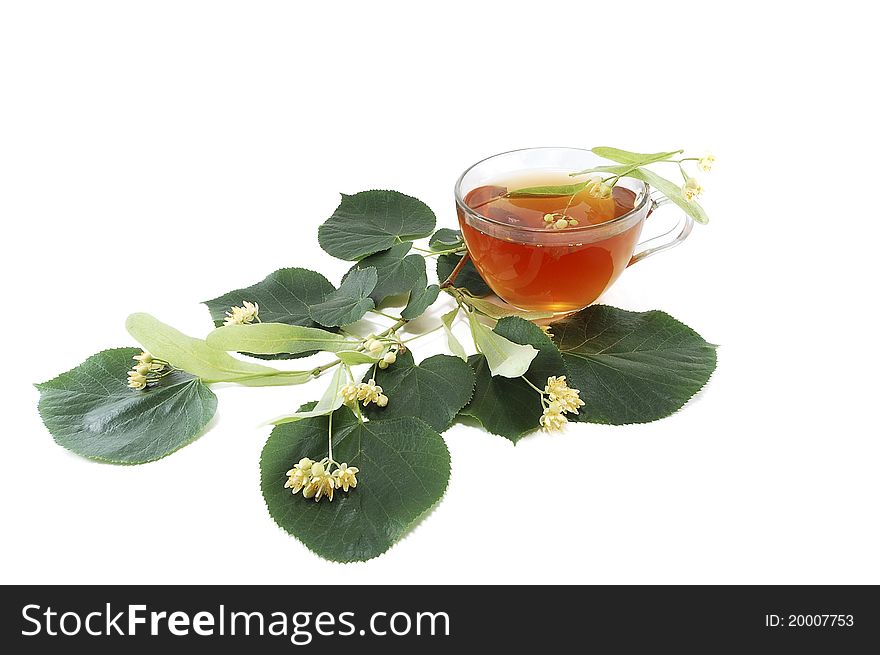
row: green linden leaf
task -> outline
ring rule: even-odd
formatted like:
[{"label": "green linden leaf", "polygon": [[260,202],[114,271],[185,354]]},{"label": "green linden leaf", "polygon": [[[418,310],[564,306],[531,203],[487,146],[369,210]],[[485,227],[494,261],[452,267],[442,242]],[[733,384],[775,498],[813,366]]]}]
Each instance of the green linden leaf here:
[{"label": "green linden leaf", "polygon": [[[398,354],[396,362],[386,369],[377,371],[375,379],[389,398],[389,403],[384,409],[371,404],[366,406],[364,412],[371,420],[397,418],[409,416],[419,418],[439,433],[447,429],[457,414],[471,400],[474,384],[474,373],[462,359],[447,355],[437,355],[427,358],[416,366],[411,350],[404,353]],[[373,375],[370,369],[365,377]]]},{"label": "green linden leaf", "polygon": [[[480,297],[488,295],[492,293],[491,289],[481,276],[474,266],[473,261],[471,260],[464,265],[462,269],[456,277],[453,286],[460,289],[465,289],[475,296]],[[437,274],[438,278],[441,282],[446,280],[452,272],[460,260],[463,255],[455,254],[440,255],[437,259]]]},{"label": "green linden leaf", "polygon": [[439,285],[433,284],[419,292],[413,291],[408,304],[401,313],[401,317],[407,320],[413,320],[423,314],[437,299],[439,295]]},{"label": "green linden leaf", "polygon": [[640,168],[629,173],[630,177],[642,180],[657,189],[700,224],[707,224],[709,220],[705,210],[696,202],[687,199],[678,185],[647,169]]},{"label": "green linden leaf", "polygon": [[430,235],[435,226],[436,218],[432,210],[420,200],[395,191],[381,190],[370,190],[351,195],[342,194],[342,201],[331,217],[319,227],[318,237],[320,246],[329,254],[343,260],[356,261],[368,256],[391,248],[400,241],[410,241]]},{"label": "green linden leaf", "polygon": [[306,371],[282,371],[263,365],[239,360],[222,351],[211,347],[203,340],[188,336],[145,313],[138,313],[130,315],[126,322],[126,328],[131,336],[156,358],[164,360],[176,367],[198,377],[205,383],[232,382],[248,386],[265,386],[299,384],[308,381],[312,375]]},{"label": "green linden leaf", "polygon": [[416,254],[407,255],[413,244],[409,242],[396,244],[388,250],[367,257],[354,265],[347,275],[352,271],[372,267],[377,271],[377,283],[370,295],[377,307],[387,298],[408,292],[423,278],[426,278],[424,257]]},{"label": "green linden leaf", "polygon": [[378,276],[375,268],[371,267],[363,269],[350,271],[338,289],[326,295],[323,301],[312,306],[310,312],[312,319],[322,325],[331,327],[348,325],[361,319],[367,312],[375,307],[374,301],[369,297],[378,282]]},{"label": "green linden leaf", "polygon": [[462,234],[459,230],[455,230],[447,228],[440,228],[432,235],[429,241],[429,247],[435,251],[444,251],[459,248],[464,246]]},{"label": "green linden leaf", "polygon": [[401,313],[402,318],[408,320],[413,320],[423,314],[437,299],[439,295],[439,286],[435,284],[428,285],[426,272],[424,266],[420,271],[418,277],[414,282],[411,290],[409,300],[407,305]]},{"label": "green linden leaf", "polygon": [[124,464],[139,464],[159,459],[190,443],[200,435],[216,412],[217,398],[199,379],[181,371],[175,371],[144,390],[134,390],[127,387],[127,373],[135,363],[132,358],[142,351],[138,348],[118,348],[104,351],[92,356],[75,368],[47,382],[35,385],[40,392],[38,409],[43,422],[58,444],[81,456],[103,461]]},{"label": "green linden leaf", "polygon": [[[474,355],[467,360],[475,373],[476,383],[472,400],[460,413],[475,418],[488,432],[505,437],[515,443],[524,435],[538,428],[543,409],[539,393],[522,380],[493,376],[484,355]],[[531,345],[539,351],[526,374],[529,381],[538,388],[543,389],[548,377],[562,375],[565,369],[562,358],[556,347],[543,331],[533,324],[518,317],[500,319],[494,330],[512,342]]]},{"label": "green linden leaf", "polygon": [[480,322],[474,313],[470,313],[468,317],[475,344],[480,352],[485,358],[493,376],[498,376],[510,378],[518,378],[526,373],[538,353],[537,349],[528,344],[524,345],[509,340],[496,331],[491,330]]},{"label": "green linden leaf", "polygon": [[213,348],[226,351],[243,351],[256,354],[297,353],[318,351],[335,352],[357,348],[362,341],[317,328],[305,327],[276,323],[256,323],[248,325],[231,325],[217,328],[207,336],[206,343]]},{"label": "green linden leaf", "polygon": [[[258,303],[260,320],[267,323],[282,323],[307,327],[321,327],[310,317],[309,306],[322,302],[325,296],[334,290],[334,286],[321,274],[307,269],[299,268],[286,268],[275,271],[260,282],[249,287],[232,291],[204,303],[208,308],[216,328],[223,325],[226,313],[233,306],[241,306],[244,301]],[[312,355],[313,351],[296,354],[254,355],[263,359],[287,359]]]},{"label": "green linden leaf", "polygon": [[352,424],[351,411],[344,407],[332,415],[334,460],[359,468],[357,486],[348,491],[336,490],[333,501],[308,499],[285,488],[286,472],[303,457],[319,459],[327,454],[329,417],[317,417],[277,427],[273,430],[262,452],[260,464],[262,492],[269,512],[277,524],[322,558],[339,562],[366,561],[384,553],[410,530],[414,523],[441,499],[446,489],[450,473],[450,456],[443,438],[421,420],[409,417]]},{"label": "green linden leaf", "polygon": [[632,312],[601,305],[595,305],[553,324],[554,339],[562,353],[570,386],[581,390],[581,398],[585,403],[576,420],[614,425],[649,422],[668,416],[679,409],[706,384],[716,365],[716,349],[689,327],[662,311]]},{"label": "green linden leaf", "polygon": [[653,153],[639,153],[608,147],[594,147],[591,152],[601,157],[623,164],[641,166],[661,161],[667,160],[683,152],[682,150]]}]

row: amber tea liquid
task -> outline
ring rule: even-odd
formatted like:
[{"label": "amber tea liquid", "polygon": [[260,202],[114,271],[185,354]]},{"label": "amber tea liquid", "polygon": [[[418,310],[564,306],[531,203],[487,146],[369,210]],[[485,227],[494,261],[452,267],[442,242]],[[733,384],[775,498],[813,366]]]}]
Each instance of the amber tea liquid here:
[{"label": "amber tea liquid", "polygon": [[[503,198],[505,191],[529,186],[571,184],[573,180],[566,172],[543,172],[520,176],[512,176],[497,184],[477,187],[465,196],[463,203],[490,221],[477,221],[472,226],[459,208],[459,220],[466,243],[476,268],[500,298],[521,309],[562,313],[575,311],[592,303],[613,283],[628,264],[640,235],[643,220],[624,230],[585,230],[577,231],[580,227],[607,223],[634,209],[635,193],[619,185],[614,187],[611,198],[592,198],[586,190],[572,197]],[[554,231],[544,220],[545,214],[562,213],[578,222],[577,226]],[[507,227],[535,229],[519,231]]]}]

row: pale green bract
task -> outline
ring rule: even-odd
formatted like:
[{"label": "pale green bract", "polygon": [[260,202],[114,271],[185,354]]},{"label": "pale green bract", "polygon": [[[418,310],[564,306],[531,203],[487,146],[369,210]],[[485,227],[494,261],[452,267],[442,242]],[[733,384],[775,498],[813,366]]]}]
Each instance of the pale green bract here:
[{"label": "pale green bract", "polygon": [[696,202],[692,200],[687,200],[680,187],[659,175],[647,169],[640,168],[631,172],[630,176],[643,181],[656,188],[661,192],[696,221],[702,224],[707,224],[709,219],[703,208]]},{"label": "pale green bract", "polygon": [[503,306],[491,301],[477,298],[469,298],[468,303],[479,312],[489,317],[497,320],[505,317],[516,316],[524,319],[533,321],[551,318],[555,315],[553,312],[529,311],[520,310],[508,305]]},{"label": "pale green bract", "polygon": [[307,418],[327,415],[342,407],[343,399],[339,391],[348,383],[350,373],[346,366],[337,366],[323,395],[313,409],[306,411],[300,411],[288,416],[278,418],[269,423],[279,425],[298,421]]},{"label": "pale green bract", "polygon": [[172,365],[201,379],[203,383],[232,382],[247,386],[267,386],[297,384],[309,381],[311,373],[303,371],[281,371],[264,365],[238,360],[226,352],[211,347],[203,340],[191,337],[145,313],[137,313],[129,316],[126,322],[126,328],[131,336],[156,358],[167,361]]},{"label": "pale green bract", "polygon": [[459,306],[451,311],[441,316],[441,321],[443,325],[447,340],[447,343],[451,351],[462,360],[467,361],[467,355],[462,345],[452,331],[452,326],[459,313]]},{"label": "pale green bract", "polygon": [[593,153],[604,158],[623,164],[641,166],[666,160],[684,152],[681,150],[653,153],[639,153],[610,147],[601,146],[592,148]]},{"label": "pale green bract", "polygon": [[512,378],[520,377],[528,371],[532,361],[538,355],[538,350],[530,345],[523,345],[515,343],[498,334],[482,324],[473,313],[469,313],[468,317],[475,344],[480,352],[484,355],[493,376]]},{"label": "pale green bract", "polygon": [[345,350],[335,352],[337,358],[346,365],[353,366],[363,364],[373,364],[377,362],[381,359],[381,355],[374,355],[366,351]]},{"label": "pale green bract", "polygon": [[258,323],[247,325],[231,325],[217,328],[207,336],[206,343],[212,348],[227,351],[240,351],[257,354],[273,354],[284,353],[295,354],[313,351],[336,352],[355,348],[362,342],[358,340],[317,328],[304,327],[278,323]]}]

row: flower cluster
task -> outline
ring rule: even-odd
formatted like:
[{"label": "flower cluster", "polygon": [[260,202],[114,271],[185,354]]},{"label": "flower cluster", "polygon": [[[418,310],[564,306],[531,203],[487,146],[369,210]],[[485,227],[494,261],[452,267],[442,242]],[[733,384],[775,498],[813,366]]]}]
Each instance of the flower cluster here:
[{"label": "flower cluster", "polygon": [[688,201],[692,201],[699,197],[702,193],[703,189],[699,182],[694,177],[689,177],[682,187],[682,191],[685,197]]},{"label": "flower cluster", "polygon": [[253,323],[255,321],[259,322],[259,305],[256,303],[252,303],[244,300],[241,307],[237,306],[233,306],[226,314],[224,325],[244,325]]},{"label": "flower cluster", "polygon": [[[681,188],[683,194],[688,202],[692,201],[698,198],[703,192],[703,188],[699,182],[694,178],[687,175],[682,168],[682,173],[685,177],[685,181]],[[715,157],[711,154],[707,154],[697,160],[697,166],[701,171],[710,172],[715,161]]]},{"label": "flower cluster", "polygon": [[385,369],[396,362],[398,349],[403,350],[403,346],[399,345],[390,348],[385,352],[387,347],[385,342],[371,335],[364,341],[363,348],[373,356],[378,356],[384,354],[378,362],[378,368]]},{"label": "flower cluster", "polygon": [[564,229],[568,227],[572,227],[577,226],[579,222],[575,219],[567,216],[566,214],[560,213],[548,213],[544,215],[543,219],[549,228],[554,229]]},{"label": "flower cluster", "polygon": [[611,197],[612,193],[612,186],[608,184],[599,176],[592,176],[586,183],[585,189],[591,197],[603,199]]},{"label": "flower cluster", "polygon": [[149,352],[143,351],[138,355],[132,357],[136,362],[128,372],[128,387],[135,390],[142,390],[162,377],[170,371],[164,371],[169,366],[167,362],[154,358]]},{"label": "flower cluster", "polygon": [[[290,488],[292,493],[297,494],[301,489],[305,499],[314,497],[316,502],[325,497],[332,502],[335,490],[340,488],[347,492],[352,488],[358,487],[356,475],[360,470],[356,467],[350,467],[345,463],[337,464],[326,457],[319,461],[314,461],[308,458],[303,458],[291,469],[285,474],[289,477],[285,483],[284,488]],[[331,472],[330,468],[336,464],[336,470]]]},{"label": "flower cluster", "polygon": [[546,431],[557,431],[562,429],[568,421],[564,414],[568,413],[577,414],[584,403],[579,397],[580,391],[569,387],[564,376],[550,376],[542,394],[542,402],[546,398],[543,414],[540,419],[540,425]]},{"label": "flower cluster", "polygon": [[379,407],[383,407],[387,406],[389,400],[387,396],[382,393],[383,391],[382,387],[377,385],[374,379],[370,379],[368,383],[352,384],[345,385],[339,392],[346,404],[351,405],[355,404],[360,401],[366,406],[371,403],[375,403]]}]

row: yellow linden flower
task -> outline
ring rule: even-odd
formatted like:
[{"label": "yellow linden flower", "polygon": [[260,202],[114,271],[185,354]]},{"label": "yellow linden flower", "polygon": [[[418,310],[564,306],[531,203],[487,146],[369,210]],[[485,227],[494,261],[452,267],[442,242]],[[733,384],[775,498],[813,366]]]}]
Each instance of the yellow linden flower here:
[{"label": "yellow linden flower", "polygon": [[147,379],[145,375],[139,373],[135,370],[128,371],[128,387],[137,390],[143,390],[147,385]]},{"label": "yellow linden flower", "polygon": [[381,341],[376,339],[371,338],[364,342],[364,348],[370,352],[370,353],[375,354],[381,353],[385,347]]},{"label": "yellow linden flower", "polygon": [[226,317],[224,321],[224,325],[241,325],[250,324],[259,319],[259,308],[258,304],[245,301],[244,300],[241,307],[234,306],[226,313]]},{"label": "yellow linden flower", "polygon": [[317,503],[325,495],[332,503],[336,483],[335,479],[325,468],[322,462],[317,462],[312,465],[308,484],[304,487],[303,492],[304,497],[309,498],[314,497]]},{"label": "yellow linden flower", "polygon": [[293,494],[297,493],[308,483],[314,461],[308,458],[302,458],[293,468],[286,473],[288,479],[284,486],[286,488],[290,488]]},{"label": "yellow linden flower", "polygon": [[688,201],[692,201],[698,197],[703,193],[703,188],[695,178],[691,177],[685,183],[682,187],[682,191],[685,197]]},{"label": "yellow linden flower", "polygon": [[386,407],[389,401],[388,397],[384,394],[380,394],[376,400],[376,405],[381,408]]},{"label": "yellow linden flower", "polygon": [[151,354],[146,351],[142,351],[139,355],[135,355],[132,359],[142,364],[150,364],[153,362],[153,358]]},{"label": "yellow linden flower", "polygon": [[707,172],[711,171],[713,165],[715,161],[715,157],[711,154],[707,154],[698,160],[698,166],[702,171]]},{"label": "yellow linden flower", "polygon": [[544,412],[540,419],[540,424],[543,429],[548,432],[555,431],[559,431],[563,429],[567,422],[567,418],[563,415],[561,405],[556,402],[551,402],[544,410]]},{"label": "yellow linden flower", "polygon": [[595,198],[604,199],[611,197],[612,193],[612,188],[608,185],[604,183],[600,183],[600,184],[593,187],[590,191],[590,195]]},{"label": "yellow linden flower", "polygon": [[347,463],[343,463],[334,471],[333,475],[336,481],[336,487],[348,492],[350,487],[354,489],[357,485],[356,475],[360,470],[356,467],[348,467]]},{"label": "yellow linden flower", "polygon": [[358,402],[359,386],[352,384],[347,384],[341,389],[339,393],[342,397],[344,402],[349,405]]},{"label": "yellow linden flower", "polygon": [[549,397],[551,401],[557,403],[563,412],[574,413],[578,413],[578,408],[584,405],[584,403],[579,396],[580,391],[568,387],[565,376],[556,377],[552,376],[548,378],[545,388],[545,392]]},{"label": "yellow linden flower", "polygon": [[396,356],[395,352],[391,351],[385,354],[382,361],[388,365],[393,365],[396,361]]},{"label": "yellow linden flower", "polygon": [[[357,398],[362,401],[365,406],[372,402],[373,402],[380,406],[378,401],[382,395],[383,387],[376,385],[376,384],[374,379],[370,379],[368,383],[360,383]],[[385,402],[387,403],[387,398]]]}]

